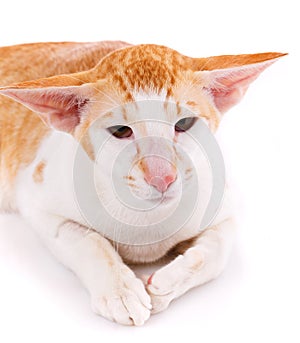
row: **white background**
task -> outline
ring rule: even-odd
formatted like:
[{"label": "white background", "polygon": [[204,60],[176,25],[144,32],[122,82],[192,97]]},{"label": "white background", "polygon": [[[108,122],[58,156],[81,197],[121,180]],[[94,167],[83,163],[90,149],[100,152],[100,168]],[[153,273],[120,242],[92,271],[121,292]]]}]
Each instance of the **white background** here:
[{"label": "white background", "polygon": [[133,43],[155,43],[167,45],[185,54],[200,57],[221,54],[250,53],[270,51],[290,52],[289,55],[265,71],[249,90],[243,101],[226,115],[219,130],[224,146],[227,167],[238,193],[237,201],[239,218],[238,238],[228,267],[220,278],[190,293],[173,303],[166,312],[153,316],[144,327],[122,327],[90,313],[88,296],[74,276],[55,261],[27,226],[17,218],[0,215],[0,342],[103,342],[107,341],[130,342],[179,341],[206,342],[300,342],[299,328],[300,290],[299,274],[300,252],[299,197],[299,98],[299,11],[295,0],[207,1],[118,1],[114,0],[98,1],[12,1],[1,2],[0,45],[5,45],[41,41],[66,41],[124,40]]}]

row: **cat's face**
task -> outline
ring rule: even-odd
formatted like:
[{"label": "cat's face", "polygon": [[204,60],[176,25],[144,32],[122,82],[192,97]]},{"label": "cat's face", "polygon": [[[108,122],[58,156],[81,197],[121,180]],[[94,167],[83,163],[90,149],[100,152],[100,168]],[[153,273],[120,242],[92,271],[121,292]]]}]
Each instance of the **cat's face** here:
[{"label": "cat's face", "polygon": [[[166,213],[170,213],[181,206],[185,195],[190,199],[184,201],[186,207],[188,200],[195,201],[193,192],[198,192],[198,183],[200,178],[206,185],[210,185],[210,170],[208,161],[197,137],[205,125],[208,131],[209,120],[202,117],[199,112],[173,97],[167,98],[165,91],[158,93],[133,93],[134,101],[111,108],[101,116],[97,117],[90,123],[81,140],[83,142],[89,141],[92,158],[94,162],[94,179],[99,198],[111,217],[123,222],[125,216],[128,223],[144,225],[164,220]],[[95,113],[101,111],[102,101],[95,96],[91,111]],[[203,201],[207,201],[207,195],[202,193]],[[188,208],[187,212],[192,212],[193,208]]]},{"label": "cat's face", "polygon": [[[95,72],[100,80],[93,85],[94,91],[86,111],[87,120],[75,130],[75,135],[82,138],[84,129],[85,142],[89,140],[89,145],[98,170],[100,189],[102,182],[108,194],[107,185],[109,184],[113,193],[124,193],[124,199],[133,196],[140,200],[148,201],[163,205],[180,198],[182,191],[187,191],[195,176],[195,165],[201,166],[200,162],[202,153],[193,136],[202,119],[214,131],[221,116],[212,104],[207,91],[203,89],[206,79],[190,71],[186,64],[189,59],[168,48],[153,46],[141,46],[134,49],[116,51],[101,62]],[[114,69],[112,65],[119,65]]]},{"label": "cat's face", "polygon": [[142,99],[138,93],[135,97],[136,101],[126,105],[118,106],[102,117],[97,118],[90,126],[86,134],[92,147],[95,163],[98,170],[99,180],[106,188],[108,184],[115,188],[115,193],[126,192],[126,187],[130,193],[138,199],[152,201],[161,204],[176,200],[184,189],[186,190],[194,175],[194,166],[201,161],[202,152],[193,136],[198,131],[201,118],[198,113],[182,106],[170,99],[166,100],[164,93],[146,99]]}]

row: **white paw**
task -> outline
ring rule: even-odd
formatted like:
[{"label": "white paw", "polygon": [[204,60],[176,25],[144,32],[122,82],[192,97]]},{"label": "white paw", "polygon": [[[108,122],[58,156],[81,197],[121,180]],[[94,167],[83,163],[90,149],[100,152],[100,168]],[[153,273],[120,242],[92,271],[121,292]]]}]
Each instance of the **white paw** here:
[{"label": "white paw", "polygon": [[152,309],[151,313],[157,313],[162,311],[166,309],[169,305],[171,301],[183,294],[191,287],[190,282],[190,275],[184,266],[183,256],[179,256],[179,257],[169,264],[155,272],[148,280],[148,283],[146,287],[148,292],[151,297]]},{"label": "white paw", "polygon": [[124,325],[134,325],[139,326],[144,324],[150,318],[151,300],[145,289],[142,281],[136,277],[132,271],[128,268],[123,266],[118,271],[112,288],[103,294],[93,295],[92,298],[92,308],[94,312],[103,316],[108,319]]}]

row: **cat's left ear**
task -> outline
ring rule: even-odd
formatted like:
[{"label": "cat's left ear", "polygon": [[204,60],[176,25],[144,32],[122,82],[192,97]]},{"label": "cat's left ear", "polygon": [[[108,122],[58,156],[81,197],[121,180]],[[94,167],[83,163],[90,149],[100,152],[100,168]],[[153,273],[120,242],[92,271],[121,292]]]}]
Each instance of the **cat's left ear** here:
[{"label": "cat's left ear", "polygon": [[191,68],[195,70],[195,76],[203,87],[212,97],[215,105],[220,112],[224,113],[241,100],[249,86],[260,74],[263,71],[281,57],[287,54],[277,53],[262,53],[258,54],[236,55],[219,56],[197,59],[193,59]]},{"label": "cat's left ear", "polygon": [[76,127],[80,122],[82,115],[87,108],[90,99],[94,92],[93,84],[88,84],[78,78],[74,78],[67,75],[65,76],[61,75],[44,79],[29,81],[17,84],[10,87],[0,87],[0,94],[7,96],[24,105],[33,111],[39,114],[46,124],[57,130],[72,133]]}]

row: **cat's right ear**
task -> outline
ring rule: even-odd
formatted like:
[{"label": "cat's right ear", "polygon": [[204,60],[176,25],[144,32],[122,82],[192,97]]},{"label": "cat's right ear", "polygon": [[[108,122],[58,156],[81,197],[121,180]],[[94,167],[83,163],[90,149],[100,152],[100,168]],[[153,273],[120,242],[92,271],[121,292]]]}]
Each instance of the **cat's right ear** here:
[{"label": "cat's right ear", "polygon": [[41,116],[44,122],[48,125],[57,130],[72,133],[81,120],[82,116],[88,108],[89,102],[95,91],[94,85],[85,82],[79,78],[74,78],[67,75],[65,76],[58,76],[16,84],[8,87],[0,87],[0,94],[7,96],[24,105]]},{"label": "cat's right ear", "polygon": [[196,83],[201,84],[204,90],[210,94],[215,105],[220,112],[220,113],[224,113],[241,100],[251,83],[268,67],[280,58],[286,55],[285,53],[272,53],[249,54],[243,55],[236,55],[216,56],[207,58],[193,59],[191,66],[195,73]]}]

